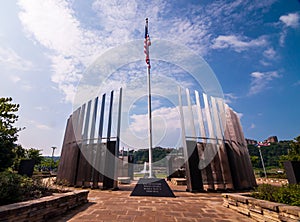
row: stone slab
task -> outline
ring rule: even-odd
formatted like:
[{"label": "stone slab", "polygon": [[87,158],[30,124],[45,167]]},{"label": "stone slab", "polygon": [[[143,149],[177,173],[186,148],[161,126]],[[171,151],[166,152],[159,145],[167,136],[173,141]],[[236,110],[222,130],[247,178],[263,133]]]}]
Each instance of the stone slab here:
[{"label": "stone slab", "polygon": [[167,183],[164,179],[150,178],[140,178],[134,189],[131,194],[131,196],[144,196],[163,197],[175,197],[174,193],[172,191]]}]

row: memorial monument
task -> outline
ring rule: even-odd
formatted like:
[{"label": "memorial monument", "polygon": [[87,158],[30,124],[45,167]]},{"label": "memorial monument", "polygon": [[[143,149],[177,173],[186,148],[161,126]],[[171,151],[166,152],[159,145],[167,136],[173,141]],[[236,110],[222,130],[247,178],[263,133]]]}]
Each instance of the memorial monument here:
[{"label": "memorial monument", "polygon": [[[237,114],[227,105],[219,94],[210,89],[217,86],[215,78],[210,78],[211,71],[208,66],[203,60],[193,62],[194,55],[185,49],[163,41],[157,43],[157,49],[165,48],[168,53],[180,51],[181,55],[168,58],[172,62],[177,63],[187,71],[193,73],[201,73],[200,78],[208,85],[201,90],[193,90],[194,93],[190,93],[190,89],[178,86],[172,88],[175,93],[174,107],[178,110],[181,133],[181,143],[183,152],[166,156],[168,177],[178,169],[178,163],[184,163],[180,167],[185,174],[187,185],[186,191],[197,192],[205,190],[239,190],[253,188],[256,183],[241,125]],[[57,175],[57,180],[67,182],[70,186],[81,187],[88,187],[114,190],[118,188],[118,177],[126,177],[133,179],[134,160],[133,155],[121,159],[119,155],[122,140],[121,129],[123,114],[122,110],[126,108],[123,100],[128,99],[128,94],[123,99],[123,93],[130,89],[114,88],[108,93],[97,94],[94,98],[82,99],[68,119],[62,149],[60,162]],[[150,38],[148,32],[148,23],[146,19],[144,47],[144,52],[146,56],[148,96],[148,110],[149,168],[148,173],[149,180],[142,178],[133,192],[133,196],[142,192],[155,196],[163,196],[162,190],[169,192],[168,196],[172,196],[172,192],[163,178],[155,178],[153,170],[152,153],[152,137],[153,131],[152,127],[151,110],[150,58],[149,54]],[[123,48],[114,51],[108,56],[103,56],[99,62],[87,71],[93,72],[90,76],[92,84],[81,87],[85,90],[94,87],[99,80],[95,76],[104,72],[111,73],[116,71],[114,68],[130,62],[130,55],[135,60],[140,59],[133,52],[139,53],[137,43],[129,43],[130,54]],[[165,53],[155,55],[157,60],[169,55]],[[99,78],[106,82],[107,78]],[[114,61],[110,58],[119,58]],[[114,128],[114,135],[111,134]]]},{"label": "memorial monument", "polygon": [[[187,182],[187,191],[195,192],[205,190],[237,190],[253,188],[256,184],[254,175],[241,125],[238,116],[228,105],[224,104],[221,99],[212,97],[208,98],[205,94],[201,94],[204,106],[200,105],[200,95],[196,90],[196,104],[183,107],[190,112],[181,115],[183,150],[176,159],[180,159],[181,162],[186,161],[183,166],[185,170]],[[105,108],[106,95],[101,96],[100,112],[97,113],[99,97],[89,101],[73,112],[67,122],[59,167],[57,177],[58,180],[66,180],[70,186],[99,188],[106,189],[118,189],[117,178],[123,176],[128,176],[132,178],[133,164],[133,157],[126,158],[127,163],[122,163],[126,167],[125,171],[120,169],[119,150],[119,145],[120,135],[112,137],[110,133],[112,123],[116,121],[115,125],[120,125],[121,115],[114,119],[112,117],[112,105],[115,93],[113,90],[110,95],[109,106]],[[177,170],[179,164],[174,162],[175,157],[167,158],[169,162],[167,170],[170,174]],[[122,91],[121,88],[118,93],[120,103],[117,105],[121,111]],[[221,126],[221,117],[220,113],[225,113],[225,125]],[[194,128],[188,131],[194,132],[194,135],[189,135],[184,131],[188,127]],[[107,127],[104,126],[104,115],[108,118]],[[98,135],[95,135],[96,121],[98,124]],[[189,99],[189,93],[186,89],[186,95]],[[179,99],[182,95],[179,89]],[[187,125],[187,119],[191,122]],[[190,118],[185,118],[187,114]],[[106,133],[102,130],[106,128]],[[118,171],[120,175],[116,175]]]}]

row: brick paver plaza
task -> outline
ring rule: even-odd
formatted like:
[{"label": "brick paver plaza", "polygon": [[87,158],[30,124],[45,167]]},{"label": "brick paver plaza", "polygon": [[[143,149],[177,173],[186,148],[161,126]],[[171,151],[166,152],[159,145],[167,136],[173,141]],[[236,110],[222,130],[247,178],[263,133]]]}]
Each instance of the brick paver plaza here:
[{"label": "brick paver plaza", "polygon": [[58,218],[54,218],[53,221],[78,221],[82,222],[87,221],[124,221],[145,222],[149,222],[153,221],[157,222],[164,221],[199,221],[203,222],[208,221],[237,221],[242,222],[255,221],[250,218],[222,206],[223,201],[222,198],[221,193],[191,193],[185,192],[185,186],[177,186],[169,185],[177,198],[157,197],[133,197],[129,195],[133,189],[133,185],[121,185],[119,191],[112,191],[90,190],[88,198],[90,202]]}]

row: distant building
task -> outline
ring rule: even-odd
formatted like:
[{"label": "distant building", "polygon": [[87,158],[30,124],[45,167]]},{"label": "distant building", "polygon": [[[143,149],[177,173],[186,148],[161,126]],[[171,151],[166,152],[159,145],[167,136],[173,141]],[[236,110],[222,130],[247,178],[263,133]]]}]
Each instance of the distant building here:
[{"label": "distant building", "polygon": [[265,141],[265,142],[272,143],[278,143],[278,139],[277,136],[272,136],[268,137]]},{"label": "distant building", "polygon": [[257,144],[257,141],[252,139],[247,139],[246,137],[245,141],[246,139],[246,144],[249,145],[253,145]]},{"label": "distant building", "polygon": [[[271,136],[269,137],[265,140],[263,142],[259,142],[264,144],[271,143],[278,143],[278,139],[277,136]],[[249,139],[246,138],[245,140],[246,140],[247,145],[254,145],[258,144],[258,141],[257,140]]]}]

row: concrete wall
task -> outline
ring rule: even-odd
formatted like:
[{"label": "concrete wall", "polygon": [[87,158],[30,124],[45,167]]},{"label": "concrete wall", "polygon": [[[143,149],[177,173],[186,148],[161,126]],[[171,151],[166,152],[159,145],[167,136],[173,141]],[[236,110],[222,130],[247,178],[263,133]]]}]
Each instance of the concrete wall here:
[{"label": "concrete wall", "polygon": [[300,207],[294,206],[262,200],[257,199],[240,194],[222,194],[223,198],[223,206],[227,207],[247,216],[248,216],[257,221],[279,221],[300,222]]},{"label": "concrete wall", "polygon": [[78,206],[88,202],[87,198],[89,191],[83,190],[76,191],[65,193],[60,193],[45,197],[33,200],[22,202],[1,206],[0,207],[0,221],[12,222],[19,221],[17,222],[24,221],[28,221],[32,222],[37,221],[47,221],[51,218],[64,214],[67,211]]}]

